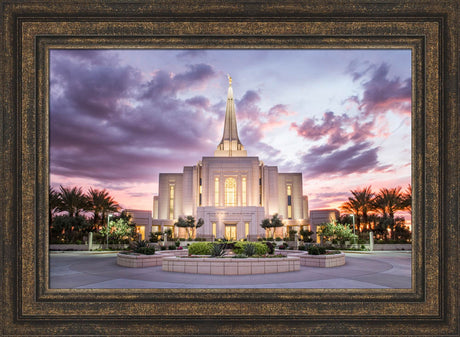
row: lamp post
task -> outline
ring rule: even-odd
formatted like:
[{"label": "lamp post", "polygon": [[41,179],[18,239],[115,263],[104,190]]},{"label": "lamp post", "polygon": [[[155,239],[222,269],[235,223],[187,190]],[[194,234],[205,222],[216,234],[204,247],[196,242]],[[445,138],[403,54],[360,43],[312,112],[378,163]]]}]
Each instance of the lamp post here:
[{"label": "lamp post", "polygon": [[112,216],[112,214],[108,214],[107,227],[107,232],[106,236],[107,235],[106,239],[107,249],[109,249],[108,239],[109,235],[109,227],[110,219]]},{"label": "lamp post", "polygon": [[354,246],[356,246],[356,242],[355,227],[355,217],[354,212],[352,215],[351,213],[353,223],[353,227],[354,241]]}]

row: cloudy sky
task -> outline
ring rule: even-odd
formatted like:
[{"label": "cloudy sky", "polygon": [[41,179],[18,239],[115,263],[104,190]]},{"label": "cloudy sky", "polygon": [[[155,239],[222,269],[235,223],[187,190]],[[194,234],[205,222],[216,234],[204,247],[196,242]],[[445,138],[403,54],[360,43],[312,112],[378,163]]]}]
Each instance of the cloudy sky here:
[{"label": "cloudy sky", "polygon": [[411,173],[411,54],[408,50],[249,50],[51,50],[50,55],[50,180],[53,187],[61,185],[106,188],[124,208],[152,209],[152,197],[157,194],[159,172],[182,172],[182,167],[194,165],[204,156],[212,156],[222,136],[228,82],[226,74],[232,75],[239,135],[250,156],[258,156],[267,165],[277,165],[280,172],[303,172],[304,194],[309,195],[310,209],[337,207],[348,199],[351,190],[371,185],[375,191],[382,187],[408,186]]}]

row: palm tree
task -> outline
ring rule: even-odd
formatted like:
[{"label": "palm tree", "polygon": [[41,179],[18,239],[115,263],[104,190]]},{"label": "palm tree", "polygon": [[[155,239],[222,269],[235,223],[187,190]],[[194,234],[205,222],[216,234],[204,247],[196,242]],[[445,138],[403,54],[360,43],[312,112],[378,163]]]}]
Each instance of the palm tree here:
[{"label": "palm tree", "polygon": [[352,193],[353,197],[349,197],[347,202],[344,203],[341,207],[342,210],[355,214],[357,227],[360,228],[361,218],[363,222],[367,224],[369,222],[368,215],[369,211],[373,210],[373,204],[374,194],[371,189],[371,185],[362,189],[353,190],[349,191]]},{"label": "palm tree", "polygon": [[410,212],[411,214],[412,202],[412,191],[411,184],[409,184],[404,193],[402,197],[403,199],[403,204],[404,210],[406,210]]},{"label": "palm tree", "polygon": [[118,210],[118,206],[107,190],[98,190],[91,187],[87,193],[86,197],[88,201],[88,209],[93,212],[93,216],[92,223],[95,227],[100,221],[102,225],[105,219],[105,214],[108,212],[114,212]]},{"label": "palm tree", "polygon": [[49,222],[51,225],[53,214],[58,211],[58,210],[61,206],[62,200],[61,202],[60,194],[57,192],[51,187],[49,187]]},{"label": "palm tree", "polygon": [[70,217],[74,217],[78,216],[80,212],[88,209],[88,204],[87,199],[83,192],[81,187],[66,188],[61,185],[60,187],[59,196],[61,200],[61,204],[58,208],[58,211],[63,211],[67,212]]},{"label": "palm tree", "polygon": [[394,220],[394,213],[399,210],[403,210],[404,208],[403,194],[401,191],[401,187],[397,187],[388,189],[389,188],[384,188],[380,189],[379,193],[374,199],[374,205],[375,209],[379,211],[383,217],[390,217],[390,219]]},{"label": "palm tree", "polygon": [[119,206],[117,202],[115,201],[113,197],[112,197],[106,192],[104,199],[102,203],[102,209],[101,213],[102,221],[103,225],[106,218],[106,214],[116,212],[119,210]]}]

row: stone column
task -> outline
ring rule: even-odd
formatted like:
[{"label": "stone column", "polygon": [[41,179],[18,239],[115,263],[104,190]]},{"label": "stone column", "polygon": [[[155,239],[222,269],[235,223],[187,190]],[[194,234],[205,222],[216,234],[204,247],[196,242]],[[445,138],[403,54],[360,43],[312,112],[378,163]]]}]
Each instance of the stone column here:
[{"label": "stone column", "polygon": [[373,233],[371,230],[369,233],[369,247],[370,251],[373,251],[374,249],[374,240]]}]

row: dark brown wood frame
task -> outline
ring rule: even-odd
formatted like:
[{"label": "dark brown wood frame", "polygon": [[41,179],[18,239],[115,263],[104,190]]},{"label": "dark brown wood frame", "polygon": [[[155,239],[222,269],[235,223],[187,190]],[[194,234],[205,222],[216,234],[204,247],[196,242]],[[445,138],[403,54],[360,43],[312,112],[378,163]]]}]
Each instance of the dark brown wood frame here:
[{"label": "dark brown wood frame", "polygon": [[[1,151],[1,261],[2,335],[178,335],[283,335],[287,336],[304,335],[459,335],[458,287],[459,280],[458,177],[458,23],[460,19],[457,0],[399,1],[251,1],[146,1],[128,2],[103,0],[95,1],[29,2],[1,0],[1,86],[2,90]],[[47,221],[49,172],[48,153],[48,94],[49,50],[55,48],[393,48],[412,49],[413,93],[412,135],[413,235],[412,272],[412,289],[121,289],[49,289],[48,240]]]}]

